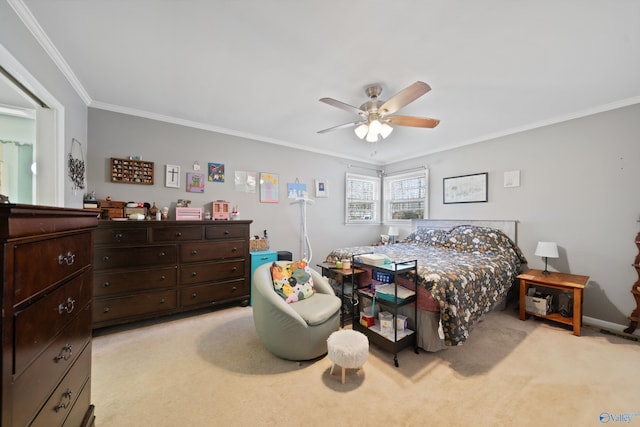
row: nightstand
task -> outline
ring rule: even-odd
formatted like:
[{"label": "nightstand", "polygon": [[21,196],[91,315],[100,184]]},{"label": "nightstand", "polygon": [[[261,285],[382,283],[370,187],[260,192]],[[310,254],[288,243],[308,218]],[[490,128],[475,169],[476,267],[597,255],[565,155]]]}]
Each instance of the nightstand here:
[{"label": "nightstand", "polygon": [[[580,336],[580,330],[582,322],[582,313],[583,291],[589,279],[589,276],[576,275],[564,273],[552,272],[545,274],[540,270],[531,269],[517,276],[520,281],[520,289],[519,316],[520,320],[525,320],[527,314],[572,326],[574,336]],[[525,298],[528,288],[533,285],[536,285],[547,288],[557,289],[563,291],[569,291],[573,293],[573,317],[564,317],[558,313],[551,313],[544,315],[527,311]]]},{"label": "nightstand", "polygon": [[337,290],[338,296],[341,298],[342,302],[340,325],[342,327],[346,324],[351,324],[353,318],[347,318],[348,314],[354,315],[351,311],[351,293],[345,294],[345,281],[349,282],[349,291],[352,291],[352,284],[348,281],[355,281],[356,285],[358,282],[358,275],[364,272],[365,270],[348,268],[349,269],[339,269],[335,267],[335,264],[325,262],[316,265],[321,268],[323,276],[336,281],[340,286]]}]

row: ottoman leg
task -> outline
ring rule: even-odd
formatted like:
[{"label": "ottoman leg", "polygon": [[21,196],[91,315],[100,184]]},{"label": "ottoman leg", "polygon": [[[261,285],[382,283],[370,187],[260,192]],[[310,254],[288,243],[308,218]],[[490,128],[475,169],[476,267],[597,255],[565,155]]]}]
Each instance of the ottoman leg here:
[{"label": "ottoman leg", "polygon": [[335,367],[335,363],[332,363],[332,366],[330,371],[330,375],[332,375],[334,367]]},{"label": "ottoman leg", "polygon": [[341,380],[342,384],[345,384],[345,369],[346,368],[342,367],[342,376]]}]

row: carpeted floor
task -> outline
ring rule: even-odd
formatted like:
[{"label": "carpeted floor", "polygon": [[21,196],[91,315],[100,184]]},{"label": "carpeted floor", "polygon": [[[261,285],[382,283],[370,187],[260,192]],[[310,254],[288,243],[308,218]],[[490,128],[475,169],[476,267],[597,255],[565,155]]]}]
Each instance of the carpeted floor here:
[{"label": "carpeted floor", "polygon": [[[327,357],[309,362],[296,363],[276,358],[263,347],[254,330],[251,307],[235,307],[156,323],[139,324],[136,328],[115,328],[98,334],[93,341],[92,399],[96,407],[97,426],[326,426],[415,426],[436,425],[459,426],[538,426],[542,425],[595,426],[605,424],[599,418],[609,416],[609,424],[640,425],[640,346],[638,342],[584,328],[582,337],[575,337],[564,327],[532,319],[522,322],[513,308],[491,313],[478,325],[465,345],[440,352],[415,354],[411,348],[399,353],[399,368],[394,367],[392,355],[371,346],[369,358],[362,371],[348,370],[345,385],[340,383],[340,369],[329,375],[331,363]],[[628,424],[615,418],[630,415]]]}]

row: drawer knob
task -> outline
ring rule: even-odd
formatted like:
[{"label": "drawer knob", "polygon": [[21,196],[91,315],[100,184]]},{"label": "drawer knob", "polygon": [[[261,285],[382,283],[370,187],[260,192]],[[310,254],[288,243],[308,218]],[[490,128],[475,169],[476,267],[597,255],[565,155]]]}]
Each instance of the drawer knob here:
[{"label": "drawer knob", "polygon": [[73,312],[74,308],[75,300],[70,297],[69,297],[65,303],[60,303],[57,310],[59,314],[63,314],[64,312],[69,313]]},{"label": "drawer knob", "polygon": [[104,288],[108,288],[110,286],[110,282],[106,281],[108,282],[104,282],[103,285]]},{"label": "drawer knob", "polygon": [[197,274],[197,272],[193,271],[191,274],[192,277],[195,277]]},{"label": "drawer knob", "polygon": [[116,240],[120,241],[124,236],[122,233],[116,233],[118,234],[114,234],[116,235],[114,236]]},{"label": "drawer knob", "polygon": [[58,260],[59,265],[65,264],[69,266],[73,264],[75,260],[75,256],[72,252],[68,252],[66,256],[64,255],[59,255]]},{"label": "drawer knob", "polygon": [[191,254],[193,255],[197,255],[198,253],[198,251],[196,250],[192,250]]},{"label": "drawer knob", "polygon": [[108,256],[104,256],[103,259],[104,262],[109,261],[110,257]]},{"label": "drawer knob", "polygon": [[232,287],[231,291],[234,292],[238,289],[237,288],[235,285],[234,287]]},{"label": "drawer knob", "polygon": [[237,252],[239,250],[235,247],[233,247],[231,251],[233,252]]},{"label": "drawer knob", "polygon": [[161,304],[164,304],[165,302],[165,298],[161,298],[160,301]]},{"label": "drawer knob", "polygon": [[[62,398],[55,406],[54,408],[55,412],[59,412],[61,409],[65,409],[69,406],[71,402],[72,392],[68,387],[65,392],[62,394]],[[63,399],[67,399],[69,401],[65,403],[61,400]]]},{"label": "drawer knob", "polygon": [[223,234],[225,235],[229,235],[231,233],[227,230],[225,230]]},{"label": "drawer knob", "polygon": [[62,360],[68,360],[72,355],[72,345],[68,343],[62,348],[62,349],[60,353],[54,358],[55,362],[58,362]]},{"label": "drawer knob", "polygon": [[166,278],[166,276],[165,275],[161,275],[160,280],[165,280]]},{"label": "drawer knob", "polygon": [[195,292],[193,293],[192,293],[191,297],[194,298],[198,297],[197,296],[197,293]]},{"label": "drawer knob", "polygon": [[162,257],[166,255],[165,252],[159,252],[159,256]]},{"label": "drawer knob", "polygon": [[176,237],[181,237],[182,235],[182,233],[181,232],[177,232],[175,233]]},{"label": "drawer knob", "polygon": [[238,271],[237,270],[237,267],[233,266],[235,267],[232,267],[231,271],[234,272]]},{"label": "drawer knob", "polygon": [[103,314],[104,312],[105,314],[110,312],[110,308],[109,307],[105,307],[103,310]]}]

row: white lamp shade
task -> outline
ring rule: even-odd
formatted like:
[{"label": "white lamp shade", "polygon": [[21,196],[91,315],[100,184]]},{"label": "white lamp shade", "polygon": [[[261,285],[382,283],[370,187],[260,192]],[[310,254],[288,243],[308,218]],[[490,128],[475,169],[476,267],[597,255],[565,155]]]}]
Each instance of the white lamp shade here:
[{"label": "white lamp shade", "polygon": [[388,230],[388,235],[391,236],[398,236],[399,234],[399,232],[398,227],[392,226],[390,226]]},{"label": "white lamp shade", "polygon": [[386,123],[383,123],[381,127],[381,129],[380,133],[383,139],[389,136],[393,130],[393,128]]},{"label": "white lamp shade", "polygon": [[367,134],[369,129],[368,125],[367,125],[363,123],[356,127],[354,131],[357,136],[361,139],[364,139]]},{"label": "white lamp shade", "polygon": [[535,252],[536,257],[537,256],[551,258],[559,258],[559,255],[557,245],[555,242],[548,242],[540,241],[537,245]]}]

